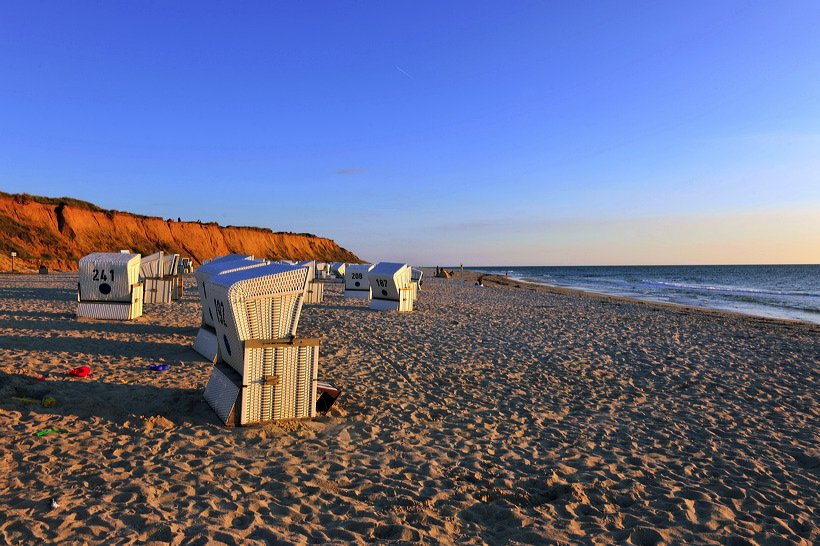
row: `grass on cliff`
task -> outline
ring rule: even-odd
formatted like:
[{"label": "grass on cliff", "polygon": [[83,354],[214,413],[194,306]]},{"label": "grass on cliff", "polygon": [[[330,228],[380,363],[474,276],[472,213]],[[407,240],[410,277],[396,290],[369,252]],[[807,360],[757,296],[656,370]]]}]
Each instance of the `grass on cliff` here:
[{"label": "grass on cliff", "polygon": [[84,201],[68,197],[53,198],[40,196],[31,195],[27,193],[17,194],[9,194],[4,192],[0,192],[0,196],[10,198],[21,204],[27,204],[32,202],[49,205],[63,205],[82,210],[87,210],[95,212],[109,212],[89,202]]},{"label": "grass on cliff", "polygon": [[26,259],[36,258],[55,259],[52,254],[41,256],[32,256],[27,248],[34,246],[46,248],[52,251],[60,251],[61,240],[49,229],[35,225],[23,225],[7,215],[0,214],[0,251],[4,253],[17,252],[18,257]]},{"label": "grass on cliff", "polygon": [[[0,192],[0,196],[12,199],[19,204],[37,203],[47,205],[62,206],[66,206],[80,210],[87,210],[93,212],[98,212],[106,214],[109,218],[113,218],[114,214],[127,214],[141,219],[156,218],[161,218],[114,210],[104,209],[92,203],[69,197],[60,197],[56,198],[32,195],[27,193],[10,194],[5,192]],[[264,233],[282,234],[303,236],[309,238],[319,238],[315,235],[310,233],[298,233],[280,231],[274,232],[269,228],[250,226],[226,226],[229,228],[244,229]],[[199,224],[221,227],[218,223],[214,222],[203,223],[198,221]]]}]

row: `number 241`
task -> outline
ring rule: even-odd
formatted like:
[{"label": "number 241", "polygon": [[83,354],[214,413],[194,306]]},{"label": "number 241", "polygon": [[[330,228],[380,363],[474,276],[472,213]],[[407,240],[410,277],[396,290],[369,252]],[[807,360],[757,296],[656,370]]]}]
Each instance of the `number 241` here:
[{"label": "number 241", "polygon": [[110,278],[106,275],[107,271],[103,270],[93,269],[93,281],[105,281],[109,280],[113,281],[114,277],[114,270],[110,270]]}]

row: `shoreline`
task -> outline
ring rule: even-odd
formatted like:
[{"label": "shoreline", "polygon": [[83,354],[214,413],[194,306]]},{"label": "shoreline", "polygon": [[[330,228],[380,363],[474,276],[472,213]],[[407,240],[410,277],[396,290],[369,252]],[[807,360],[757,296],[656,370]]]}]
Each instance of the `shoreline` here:
[{"label": "shoreline", "polygon": [[[762,316],[732,311],[650,300],[641,299],[624,296],[612,295],[571,288],[562,287],[512,278],[502,275],[482,273],[464,269],[464,282],[468,284],[475,284],[480,277],[486,285],[505,289],[544,292],[556,294],[563,294],[600,299],[607,301],[617,301],[639,305],[656,306],[669,309],[708,315],[713,314],[743,317],[756,321],[779,323],[786,325],[803,325],[820,333],[820,323],[791,319]],[[426,276],[434,277],[435,268],[422,267]],[[460,270],[453,270],[453,280],[461,280]]]}]

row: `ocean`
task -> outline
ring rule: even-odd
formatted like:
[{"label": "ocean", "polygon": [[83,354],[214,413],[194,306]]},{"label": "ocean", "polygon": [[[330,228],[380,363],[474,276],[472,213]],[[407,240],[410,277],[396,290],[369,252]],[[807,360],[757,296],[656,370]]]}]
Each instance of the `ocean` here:
[{"label": "ocean", "polygon": [[820,265],[750,265],[722,266],[618,266],[540,267],[522,266],[488,267],[478,266],[464,267],[473,271],[507,275],[517,280],[575,289],[595,293],[628,297],[643,300],[729,311],[758,316],[820,323]]}]

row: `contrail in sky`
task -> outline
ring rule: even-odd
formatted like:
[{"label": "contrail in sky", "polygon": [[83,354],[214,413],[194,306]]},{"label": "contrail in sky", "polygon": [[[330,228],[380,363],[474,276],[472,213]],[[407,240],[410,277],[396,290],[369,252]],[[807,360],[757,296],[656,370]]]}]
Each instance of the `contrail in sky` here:
[{"label": "contrail in sky", "polygon": [[413,77],[404,70],[398,66],[395,66],[396,69],[406,76],[411,79],[415,79]]}]

